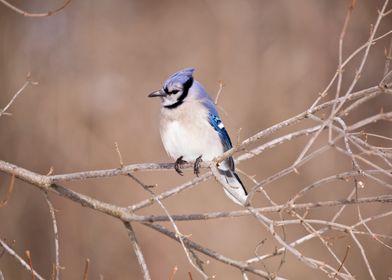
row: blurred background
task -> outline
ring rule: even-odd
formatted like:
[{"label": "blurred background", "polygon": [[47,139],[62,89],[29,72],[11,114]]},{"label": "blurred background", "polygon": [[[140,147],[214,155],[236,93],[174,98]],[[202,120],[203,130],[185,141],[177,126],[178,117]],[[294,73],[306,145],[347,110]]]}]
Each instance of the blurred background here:
[{"label": "blurred background", "polygon": [[[125,164],[172,161],[164,151],[159,134],[159,100],[148,99],[147,95],[160,87],[169,75],[184,67],[196,67],[195,76],[214,98],[221,80],[225,84],[219,100],[221,115],[234,143],[241,128],[240,139],[244,140],[257,132],[307,109],[324,89],[335,72],[338,61],[338,41],[349,1],[327,0],[268,1],[264,0],[231,1],[168,1],[81,1],[73,0],[67,8],[54,16],[43,18],[23,17],[0,4],[0,108],[4,107],[24,82],[28,71],[39,85],[27,88],[11,107],[12,116],[0,117],[0,159],[46,175],[52,166],[55,174],[118,167],[119,162],[114,143],[118,142]],[[51,194],[58,218],[62,279],[82,279],[86,257],[90,259],[89,279],[141,279],[141,275],[125,229],[121,222]],[[49,213],[43,194],[27,184],[17,180],[10,202],[0,210],[0,237],[14,244],[14,249],[23,257],[25,249],[31,251],[34,266],[45,278],[50,278],[54,256],[53,232]],[[266,238],[266,243],[257,250],[260,255],[272,252],[276,245],[259,223],[249,217],[196,222],[179,222],[179,227],[183,234],[192,234],[192,239],[234,259],[241,260],[255,256],[255,247]],[[174,265],[179,269],[174,279],[188,279],[188,271],[198,278],[178,243],[136,223],[134,227],[153,279],[170,279]],[[351,168],[351,162],[336,153],[329,153],[314,164],[304,167],[299,175],[288,176],[266,188],[272,198],[282,204],[303,187],[321,177]],[[171,214],[240,209],[227,198],[215,180],[211,180],[163,202]],[[110,203],[126,207],[150,196],[129,178],[121,177],[63,184],[79,192]],[[288,166],[296,159],[305,142],[298,140],[243,163],[238,168],[260,180]],[[345,57],[365,42],[383,1],[358,1],[349,24],[344,45]],[[382,39],[374,48],[356,90],[376,85],[382,78],[385,58],[384,49],[390,42]],[[162,192],[193,178],[192,171],[182,177],[171,171],[161,172],[140,172],[135,175],[147,184],[159,184],[153,191]],[[386,260],[392,259],[392,253],[378,246],[369,238],[363,238],[371,265],[380,279],[392,274],[392,269]],[[307,267],[288,255],[279,275],[292,279],[326,279],[326,275]],[[334,184],[301,201],[312,201],[345,198],[352,189],[352,184]],[[0,268],[6,279],[31,279],[31,275],[7,254],[0,257]],[[208,273],[219,279],[241,279],[241,274],[236,270],[201,255],[203,260],[211,260],[206,267]],[[61,5],[62,1],[11,1],[20,8],[32,12],[45,12]],[[346,263],[358,279],[368,279],[367,270],[354,248]],[[332,260],[324,248],[315,240],[300,248],[310,256]],[[388,107],[384,99],[375,99],[357,114],[364,114]],[[333,246],[338,256],[343,257],[349,238],[340,238]],[[350,81],[358,64],[358,59],[345,71],[344,90]],[[338,208],[326,208],[311,213],[327,220]],[[10,177],[0,173],[0,196],[4,197]],[[293,240],[305,232],[299,225],[286,237]],[[143,214],[164,214],[158,206],[139,211]],[[390,17],[383,20],[379,34],[391,29]],[[390,222],[377,228],[378,232],[391,234]],[[269,271],[274,272],[279,260],[265,262]],[[256,199],[256,205],[265,207],[269,203],[261,197]],[[240,175],[250,190],[252,183],[246,176]],[[381,124],[374,129],[388,133]]]}]

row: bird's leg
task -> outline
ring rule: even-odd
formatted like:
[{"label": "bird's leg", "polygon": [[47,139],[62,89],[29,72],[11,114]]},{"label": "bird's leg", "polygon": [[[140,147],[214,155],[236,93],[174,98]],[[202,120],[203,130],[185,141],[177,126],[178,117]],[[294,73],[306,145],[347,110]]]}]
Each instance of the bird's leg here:
[{"label": "bird's leg", "polygon": [[200,173],[200,164],[202,161],[202,155],[197,158],[196,159],[194,165],[194,174],[198,177]]},{"label": "bird's leg", "polygon": [[177,159],[174,164],[174,168],[177,173],[182,176],[183,176],[183,173],[180,168],[181,165],[187,163],[187,161],[183,160],[183,156],[181,156],[178,158]]}]

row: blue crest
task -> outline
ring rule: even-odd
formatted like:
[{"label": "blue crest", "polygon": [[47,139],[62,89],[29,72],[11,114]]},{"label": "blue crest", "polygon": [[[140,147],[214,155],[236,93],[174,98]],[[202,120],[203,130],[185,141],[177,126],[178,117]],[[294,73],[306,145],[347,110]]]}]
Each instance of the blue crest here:
[{"label": "blue crest", "polygon": [[185,68],[171,75],[165,82],[163,88],[167,88],[174,84],[180,84],[184,85],[188,83],[189,83],[189,81],[193,80],[193,76],[194,68]]}]

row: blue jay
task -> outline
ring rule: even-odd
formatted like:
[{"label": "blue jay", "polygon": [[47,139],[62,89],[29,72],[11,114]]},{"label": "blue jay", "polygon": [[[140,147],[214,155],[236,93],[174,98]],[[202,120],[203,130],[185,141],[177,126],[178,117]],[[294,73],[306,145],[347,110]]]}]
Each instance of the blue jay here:
[{"label": "blue jay", "polygon": [[[175,160],[175,170],[181,175],[180,165],[189,161],[194,162],[194,172],[198,177],[199,173],[199,167],[201,160],[210,161],[233,147],[228,134],[219,116],[217,109],[212,100],[200,83],[193,78],[194,68],[186,68],[170,76],[164,83],[162,89],[153,92],[147,97],[160,97],[162,102],[160,128],[161,138],[166,152]],[[224,188],[225,193],[237,204],[244,205],[247,197],[247,192],[242,183],[239,177],[235,172],[235,167],[233,158],[229,157],[218,166],[219,174],[223,176],[230,188]]]}]

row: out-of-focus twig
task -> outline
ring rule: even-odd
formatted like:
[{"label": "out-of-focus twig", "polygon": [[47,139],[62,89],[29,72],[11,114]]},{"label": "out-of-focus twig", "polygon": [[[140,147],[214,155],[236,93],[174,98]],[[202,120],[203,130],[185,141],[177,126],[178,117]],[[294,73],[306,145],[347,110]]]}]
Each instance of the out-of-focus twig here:
[{"label": "out-of-focus twig", "polygon": [[25,253],[27,257],[29,264],[31,272],[32,280],[35,280],[35,277],[33,265],[31,254],[29,250],[26,250]]},{"label": "out-of-focus twig", "polygon": [[66,0],[60,7],[55,9],[56,10],[46,12],[44,13],[33,13],[25,11],[13,5],[7,1],[5,0],[0,0],[0,4],[1,3],[10,9],[19,14],[23,16],[30,17],[44,17],[51,16],[56,14],[68,6],[72,0]]},{"label": "out-of-focus twig", "polygon": [[169,280],[174,280],[176,272],[178,271],[178,267],[176,266],[174,266],[172,271],[172,275],[171,273]]},{"label": "out-of-focus twig", "polygon": [[88,280],[89,267],[90,263],[90,259],[88,258],[86,258],[85,263],[83,275],[83,280]]},{"label": "out-of-focus twig", "polygon": [[13,191],[13,190],[15,183],[15,175],[13,174],[12,173],[11,178],[10,183],[9,183],[7,191],[6,196],[1,202],[0,200],[0,208],[4,207],[8,202],[10,198]]}]

